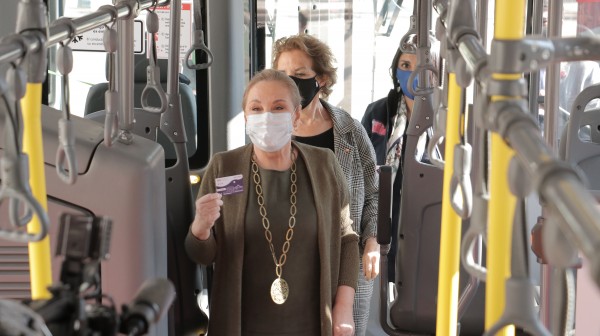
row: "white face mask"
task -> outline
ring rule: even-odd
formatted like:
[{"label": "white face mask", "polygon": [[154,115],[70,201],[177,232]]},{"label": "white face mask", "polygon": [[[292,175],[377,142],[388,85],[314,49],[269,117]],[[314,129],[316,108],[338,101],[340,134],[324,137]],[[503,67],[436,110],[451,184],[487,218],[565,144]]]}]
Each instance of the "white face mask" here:
[{"label": "white face mask", "polygon": [[292,130],[292,113],[286,112],[280,112],[276,113],[268,112],[263,113],[248,115],[246,123],[246,133],[249,137],[254,145],[265,152],[274,152],[280,149],[291,140]]}]

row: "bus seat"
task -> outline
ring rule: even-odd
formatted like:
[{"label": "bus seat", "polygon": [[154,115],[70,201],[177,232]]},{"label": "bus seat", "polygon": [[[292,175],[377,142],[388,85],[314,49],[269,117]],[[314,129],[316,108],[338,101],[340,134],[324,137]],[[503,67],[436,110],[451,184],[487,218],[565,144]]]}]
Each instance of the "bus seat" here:
[{"label": "bus seat", "polygon": [[588,187],[592,193],[596,193],[600,192],[600,177],[598,174],[600,163],[600,109],[596,109],[584,110],[588,103],[594,99],[600,98],[600,84],[595,84],[583,90],[576,98],[574,102],[569,121],[565,126],[561,140],[559,151],[560,157],[574,165],[587,177]]},{"label": "bus seat", "polygon": [[[58,147],[58,121],[62,115],[61,111],[42,105],[42,125],[48,210],[51,225],[49,233],[52,253],[56,251],[58,220],[63,212],[88,215],[107,216],[113,221],[110,249],[111,258],[101,263],[101,279],[102,293],[112,296],[117,307],[126,303],[130,303],[139,287],[148,278],[167,277],[167,235],[166,190],[164,152],[158,143],[135,136],[132,144],[126,145],[116,142],[110,148],[102,145],[104,128],[98,123],[72,115],[76,145],[75,153],[79,168],[77,182],[72,185],[65,184],[56,173],[55,155]],[[0,240],[0,298],[23,299],[30,296],[29,258],[26,244],[18,244]],[[166,318],[160,321],[149,335],[168,335],[168,322]],[[52,256],[53,282],[58,281],[62,257]],[[0,209],[0,218],[8,218],[5,206]],[[3,151],[3,138],[0,136],[0,156]]]},{"label": "bus seat", "polygon": [[[422,108],[424,113],[412,117],[408,128],[403,173],[401,206],[398,226],[395,285],[397,294],[390,307],[390,321],[396,329],[414,335],[435,335],[436,327],[438,282],[439,265],[443,179],[443,171],[412,154],[417,152],[418,139],[432,124],[432,108]],[[460,321],[460,335],[482,335],[484,328],[485,284],[480,282],[476,294]],[[462,294],[469,281],[469,275],[461,265],[459,284],[459,293]],[[414,111],[418,111],[417,104],[425,104],[419,100],[415,100]],[[469,223],[463,222],[463,235]]]},{"label": "bus seat", "polygon": [[[195,96],[189,84],[191,80],[179,73],[179,88],[181,99],[181,107],[184,126],[188,140],[186,144],[188,156],[194,155],[197,147],[196,140],[197,110]],[[134,112],[136,123],[140,122],[145,124],[156,119],[155,113],[150,113],[143,110],[141,104],[141,95],[146,85],[146,68],[149,62],[144,54],[135,55],[134,82]],[[105,100],[104,95],[108,88],[108,83],[99,83],[91,87],[87,95],[84,113],[84,117],[104,123],[105,107]],[[165,134],[159,130],[156,141],[164,147],[166,159],[176,159],[175,149]],[[160,68],[160,73],[161,83],[166,93],[167,88],[168,72],[168,60],[159,59],[157,64]],[[146,132],[146,126],[135,125],[134,133],[151,139],[152,133]],[[149,96],[149,103],[153,106],[158,106],[160,102],[158,96],[152,91]]]},{"label": "bus seat", "polygon": [[[194,292],[197,286],[194,282],[196,265],[188,259],[182,245],[178,243],[185,238],[189,224],[193,217],[188,216],[187,206],[188,200],[190,209],[189,214],[193,214],[192,206],[193,199],[182,196],[187,193],[190,187],[188,169],[182,177],[182,164],[170,164],[177,158],[174,146],[163,132],[159,129],[161,114],[144,111],[141,107],[141,95],[146,85],[146,69],[149,63],[145,55],[135,55],[134,84],[134,110],[135,122],[133,126],[133,133],[157,142],[164,148],[167,169],[166,173],[169,183],[166,188],[167,200],[167,224],[169,241],[167,245],[168,267],[169,278],[176,284],[178,296],[176,300],[174,312],[170,317],[173,322],[174,328],[173,332],[178,335],[191,333],[200,334],[205,331],[208,319],[198,306]],[[195,96],[187,78],[179,73],[179,88],[181,99],[182,116],[187,139],[186,147],[188,157],[193,155],[196,150],[196,128],[197,112]],[[104,105],[104,93],[108,88],[108,83],[102,83],[91,88],[88,94],[85,111],[86,118],[94,120],[103,124],[105,116]],[[166,92],[168,77],[168,60],[157,60],[160,71],[161,83]],[[149,94],[149,105],[158,106],[160,101],[154,91]],[[179,205],[174,206],[173,202]]]},{"label": "bus seat", "polygon": [[[600,202],[600,108],[585,109],[590,101],[600,98],[600,84],[594,84],[584,89],[575,99],[568,123],[563,130],[560,142],[560,153],[561,158],[575,166],[586,178],[589,190],[596,199]],[[594,315],[588,313],[595,309],[600,297],[600,292],[592,279],[589,262],[583,257],[582,267],[577,270],[576,289],[575,325],[577,334],[596,334],[600,328],[600,322]]]}]

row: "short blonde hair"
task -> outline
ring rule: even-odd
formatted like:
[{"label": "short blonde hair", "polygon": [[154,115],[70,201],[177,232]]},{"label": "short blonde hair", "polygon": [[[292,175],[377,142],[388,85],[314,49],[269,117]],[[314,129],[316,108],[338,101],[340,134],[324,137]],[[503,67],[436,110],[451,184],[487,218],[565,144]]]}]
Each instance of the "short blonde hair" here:
[{"label": "short blonde hair", "polygon": [[313,69],[319,77],[325,78],[325,85],[320,89],[324,99],[328,97],[332,91],[331,87],[336,83],[337,79],[336,69],[333,65],[335,59],[331,50],[325,43],[313,36],[306,34],[301,34],[282,38],[276,41],[273,47],[273,60],[272,67],[276,69],[281,53],[293,50],[300,50],[306,53],[313,61]]},{"label": "short blonde hair", "polygon": [[255,74],[246,87],[243,95],[242,102],[242,109],[245,109],[247,101],[247,97],[249,92],[257,83],[265,81],[273,81],[280,82],[283,86],[287,88],[290,94],[294,108],[301,106],[301,97],[297,86],[293,80],[288,76],[284,73],[273,69],[265,69]]}]

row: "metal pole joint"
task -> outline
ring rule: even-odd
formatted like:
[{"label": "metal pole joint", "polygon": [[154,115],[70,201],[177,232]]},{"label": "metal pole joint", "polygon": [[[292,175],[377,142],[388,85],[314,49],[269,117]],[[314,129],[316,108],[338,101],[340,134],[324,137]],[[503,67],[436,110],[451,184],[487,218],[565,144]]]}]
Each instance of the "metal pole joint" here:
[{"label": "metal pole joint", "polygon": [[509,136],[511,132],[518,131],[516,126],[520,123],[520,127],[524,127],[529,128],[528,131],[535,132],[539,132],[537,123],[527,111],[528,105],[526,99],[513,99],[493,102],[489,105],[488,114],[488,126],[490,130],[496,132],[504,138],[506,142],[510,144]]},{"label": "metal pole joint", "polygon": [[[576,180],[583,185],[586,185],[586,180],[584,176],[570,164],[566,162],[554,159],[544,162],[543,162],[536,166],[536,172],[533,177],[533,182],[535,190],[545,190],[549,184],[554,184],[561,179],[567,179],[564,175],[571,175],[568,177]],[[542,204],[552,204],[545,197],[544,193],[540,193],[539,197]]]},{"label": "metal pole joint", "polygon": [[467,34],[460,37],[457,44],[460,55],[463,57],[468,69],[472,74],[472,75],[480,85],[484,85],[490,76],[490,71],[488,65],[488,61],[489,57],[479,37],[471,34]]},{"label": "metal pole joint", "polygon": [[137,17],[139,14],[141,10],[141,6],[140,5],[139,0],[119,0],[115,3],[118,4],[125,4],[129,9],[129,15],[125,16],[119,19],[126,20],[133,19]]},{"label": "metal pole joint", "polygon": [[457,79],[458,84],[462,87],[469,86],[473,78],[483,85],[489,74],[487,67],[488,54],[482,44],[481,37],[476,27],[475,12],[471,1],[458,1],[450,6],[447,31],[449,31],[447,44],[460,52],[451,57],[454,64],[452,65],[456,71]]},{"label": "metal pole joint", "polygon": [[459,40],[465,35],[471,35],[475,37],[479,40],[481,39],[476,28],[476,23],[473,5],[472,5],[471,1],[453,1],[449,10],[449,14],[447,22],[448,37],[453,45],[458,45]]},{"label": "metal pole joint", "polygon": [[549,64],[555,61],[554,58],[555,48],[553,44],[550,40],[542,38],[527,38],[520,40],[500,40],[496,39],[492,41],[490,67],[492,72],[497,73],[519,73],[535,71],[545,67]]},{"label": "metal pole joint", "polygon": [[21,0],[18,5],[17,16],[16,33],[24,35],[32,36],[39,41],[39,48],[28,50],[26,45],[23,51],[28,63],[28,82],[33,83],[42,83],[45,79],[47,72],[47,50],[44,46],[48,38],[48,32],[47,11],[45,3],[41,0]]}]

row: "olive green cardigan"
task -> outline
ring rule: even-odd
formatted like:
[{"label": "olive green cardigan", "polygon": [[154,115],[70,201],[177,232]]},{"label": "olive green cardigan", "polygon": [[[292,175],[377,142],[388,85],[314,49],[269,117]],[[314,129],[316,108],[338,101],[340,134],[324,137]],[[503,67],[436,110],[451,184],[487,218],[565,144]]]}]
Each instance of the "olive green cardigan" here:
[{"label": "olive green cardigan", "polygon": [[[209,333],[213,335],[223,335],[232,336],[241,335],[241,310],[245,212],[250,188],[252,144],[214,155],[203,177],[200,189],[199,196],[215,192],[215,178],[242,174],[244,192],[224,196],[221,216],[214,225],[210,238],[203,241],[196,238],[189,232],[185,242],[186,250],[191,259],[198,263],[206,265],[214,263],[215,268],[211,295]],[[320,261],[320,297],[321,335],[332,335],[332,308],[338,286],[347,285],[356,289],[357,284],[359,256],[357,235],[352,229],[352,222],[350,218],[348,190],[343,173],[333,153],[328,150],[293,142],[305,163],[313,190],[318,222],[318,241]]]}]

